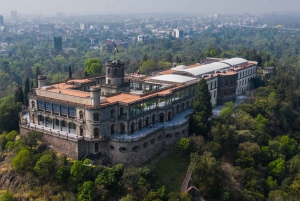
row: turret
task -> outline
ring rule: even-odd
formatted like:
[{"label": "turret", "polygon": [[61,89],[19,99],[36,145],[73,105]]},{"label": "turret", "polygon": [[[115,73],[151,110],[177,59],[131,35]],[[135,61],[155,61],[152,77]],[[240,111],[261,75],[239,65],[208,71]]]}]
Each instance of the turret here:
[{"label": "turret", "polygon": [[47,76],[45,75],[39,75],[38,78],[38,88],[40,88],[46,86],[47,86]]},{"label": "turret", "polygon": [[95,106],[100,105],[100,90],[101,88],[97,86],[92,86],[90,89],[91,105]]},{"label": "turret", "polygon": [[123,61],[117,60],[113,60],[115,61],[108,61],[105,63],[106,69],[106,84],[108,85],[121,86],[124,82],[124,68],[125,64]]}]

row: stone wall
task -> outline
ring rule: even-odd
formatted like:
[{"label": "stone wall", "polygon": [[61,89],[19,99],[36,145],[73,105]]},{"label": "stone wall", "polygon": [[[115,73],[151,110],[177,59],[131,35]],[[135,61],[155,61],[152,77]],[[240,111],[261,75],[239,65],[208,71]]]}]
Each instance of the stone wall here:
[{"label": "stone wall", "polygon": [[[38,131],[39,132],[43,134],[43,139],[48,145],[49,146],[53,146],[54,149],[74,159],[81,159],[85,154],[86,153],[84,149],[85,145],[85,141],[82,139],[72,139],[61,136],[50,135],[50,134],[44,132]],[[31,129],[26,127],[27,126],[20,126],[20,135],[26,135],[28,131],[31,131]]]}]

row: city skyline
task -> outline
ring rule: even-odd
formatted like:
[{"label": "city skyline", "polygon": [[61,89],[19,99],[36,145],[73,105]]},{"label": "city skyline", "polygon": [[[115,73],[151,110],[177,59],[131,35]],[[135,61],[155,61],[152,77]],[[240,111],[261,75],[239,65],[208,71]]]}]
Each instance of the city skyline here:
[{"label": "city skyline", "polygon": [[62,0],[43,1],[33,0],[21,1],[23,0],[14,0],[10,1],[0,0],[1,5],[0,10],[0,14],[6,16],[10,16],[10,10],[17,10],[19,13],[37,15],[41,13],[44,15],[54,15],[58,12],[65,12],[70,15],[90,15],[113,14],[138,14],[161,13],[182,13],[205,14],[224,14],[257,13],[280,12],[300,12],[299,2],[295,0],[280,1],[278,0],[263,0],[265,1],[257,0],[213,0],[208,2],[201,0],[188,0],[184,1],[172,0],[167,0],[161,1],[155,0],[142,2],[135,0],[119,1],[121,0],[104,0],[100,2],[93,0],[80,1]]}]

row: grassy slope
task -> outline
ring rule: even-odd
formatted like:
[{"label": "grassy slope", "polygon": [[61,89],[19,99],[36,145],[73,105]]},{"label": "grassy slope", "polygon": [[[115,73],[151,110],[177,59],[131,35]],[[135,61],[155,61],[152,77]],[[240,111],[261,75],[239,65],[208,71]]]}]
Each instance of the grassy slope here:
[{"label": "grassy slope", "polygon": [[178,153],[175,153],[168,155],[161,159],[156,165],[155,170],[156,180],[160,181],[169,191],[173,191],[180,192],[181,186],[184,180],[190,161],[190,156],[186,154],[187,155],[185,155]]}]

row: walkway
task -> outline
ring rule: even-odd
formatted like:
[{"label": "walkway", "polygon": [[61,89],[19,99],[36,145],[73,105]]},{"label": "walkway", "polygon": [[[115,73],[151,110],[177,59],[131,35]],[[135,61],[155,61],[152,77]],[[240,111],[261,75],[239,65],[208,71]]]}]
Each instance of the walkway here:
[{"label": "walkway", "polygon": [[192,170],[191,166],[189,166],[187,171],[186,176],[183,182],[180,193],[186,192],[187,189],[190,181],[191,180]]}]

